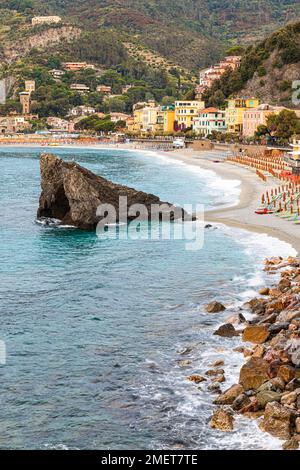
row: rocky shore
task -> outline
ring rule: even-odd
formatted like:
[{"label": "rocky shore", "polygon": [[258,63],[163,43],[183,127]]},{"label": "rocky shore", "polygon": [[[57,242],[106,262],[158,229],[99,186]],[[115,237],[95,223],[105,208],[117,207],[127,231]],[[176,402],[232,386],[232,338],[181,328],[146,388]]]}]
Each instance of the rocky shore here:
[{"label": "rocky shore", "polygon": [[[170,203],[161,201],[157,196],[133,189],[123,185],[116,184],[82,167],[74,161],[66,162],[52,154],[42,154],[40,158],[41,188],[42,188],[37,215],[38,220],[47,219],[58,220],[61,225],[70,225],[85,230],[95,230],[99,222],[105,219],[112,223],[133,221],[139,216],[139,220],[195,220],[193,216],[188,214],[181,208]],[[108,212],[108,207],[114,208],[114,212],[111,216]],[[126,200],[124,207],[120,201]],[[110,217],[105,217],[106,212]]]},{"label": "rocky shore", "polygon": [[[281,278],[274,288],[265,288],[261,289],[258,296],[245,304],[233,319],[219,328],[214,334],[229,338],[240,334],[245,345],[234,349],[245,356],[246,362],[241,368],[238,382],[222,393],[219,385],[225,381],[224,362],[221,360],[212,365],[212,369],[206,372],[204,376],[192,376],[188,379],[197,383],[211,379],[208,389],[219,395],[213,403],[217,406],[210,420],[210,427],[224,431],[230,431],[234,429],[235,414],[239,413],[258,420],[259,426],[263,431],[283,440],[283,449],[298,449],[300,442],[300,259],[291,257],[287,261],[280,258],[273,258],[265,261],[265,269],[270,275],[279,274]],[[207,306],[207,312],[213,314],[224,311],[225,307],[220,302],[213,302]],[[251,311],[251,320],[246,320],[245,315],[249,316]]]}]

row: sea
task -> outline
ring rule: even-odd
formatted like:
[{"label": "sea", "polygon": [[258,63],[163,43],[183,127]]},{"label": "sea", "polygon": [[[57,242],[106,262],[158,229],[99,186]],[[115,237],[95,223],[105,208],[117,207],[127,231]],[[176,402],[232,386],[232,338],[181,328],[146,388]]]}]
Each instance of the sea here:
[{"label": "sea", "polygon": [[[239,370],[244,360],[243,355],[232,350],[241,343],[239,338],[225,339],[213,335],[214,331],[240,308],[261,287],[275,282],[262,271],[265,257],[295,255],[295,250],[288,244],[264,234],[257,234],[216,224],[204,230],[203,248],[189,251],[185,239],[106,237],[72,228],[41,225],[36,220],[40,188],[39,157],[44,148],[0,147],[0,420],[1,424],[0,449],[269,449],[280,448],[279,441],[260,431],[256,422],[242,417],[236,417],[234,432],[226,433],[210,429],[209,419],[214,409],[213,400],[217,397],[207,390],[208,381],[197,385],[186,379],[192,374],[205,374],[215,360],[224,360],[226,381],[222,386],[223,391],[238,380]],[[163,200],[180,205],[199,204],[208,209],[237,204],[240,192],[240,181],[223,180],[213,172],[172,160],[169,156],[149,151],[84,148],[54,148],[50,151],[67,161],[72,160],[106,178],[159,196]],[[212,300],[219,300],[228,307],[224,314],[207,314],[204,306]]]}]

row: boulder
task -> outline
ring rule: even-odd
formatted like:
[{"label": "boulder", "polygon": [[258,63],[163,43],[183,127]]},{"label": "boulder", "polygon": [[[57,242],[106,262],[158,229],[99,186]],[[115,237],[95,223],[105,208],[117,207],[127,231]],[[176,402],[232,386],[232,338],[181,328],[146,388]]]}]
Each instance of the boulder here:
[{"label": "boulder", "polygon": [[[109,222],[126,222],[136,219],[138,215],[146,220],[150,220],[150,214],[156,220],[160,220],[164,216],[170,216],[170,220],[182,219],[188,215],[180,208],[168,203],[164,203],[156,196],[114,183],[103,178],[82,167],[75,162],[66,162],[51,154],[43,154],[40,158],[41,182],[42,192],[40,198],[37,218],[52,218],[60,220],[63,225],[72,225],[78,228],[88,230],[96,230],[98,223],[104,218],[97,211],[98,207],[105,204],[113,207],[116,212],[116,219]],[[144,211],[139,208],[139,213],[129,214],[128,209],[135,204],[143,205]],[[120,204],[120,197],[127,198],[127,204],[123,208]],[[164,204],[163,208],[158,208],[160,204]]]},{"label": "boulder", "polygon": [[218,376],[211,381],[214,383],[224,383],[226,380],[225,375],[220,375]]},{"label": "boulder", "polygon": [[290,323],[286,322],[282,322],[280,323],[276,323],[269,326],[269,333],[273,335],[273,334],[277,334],[281,332],[283,330],[287,330],[289,327]]},{"label": "boulder", "polygon": [[293,319],[300,318],[300,311],[294,311],[284,310],[278,315],[277,320],[277,321],[285,323],[286,322],[291,322]]},{"label": "boulder", "polygon": [[282,446],[283,450],[297,450],[299,447],[299,442],[297,438],[296,437],[292,437],[292,438],[284,442]]},{"label": "boulder", "polygon": [[262,384],[268,380],[268,370],[269,366],[268,362],[261,358],[252,357],[246,364],[244,364],[240,371],[240,375],[239,382],[244,388],[246,390],[256,389],[262,385]]},{"label": "boulder", "polygon": [[218,330],[215,331],[214,334],[215,335],[223,337],[231,338],[235,336],[239,336],[239,334],[231,323],[227,323],[219,327]]},{"label": "boulder", "polygon": [[278,289],[281,291],[284,291],[290,288],[291,287],[291,283],[288,279],[285,278],[281,279],[281,280],[278,285]]},{"label": "boulder", "polygon": [[300,417],[297,417],[295,421],[295,428],[297,433],[300,434]]},{"label": "boulder", "polygon": [[216,399],[215,404],[222,405],[231,405],[235,400],[243,391],[243,387],[239,384],[235,384],[228,389],[223,393]]},{"label": "boulder", "polygon": [[214,411],[214,412],[212,417],[210,421],[210,425],[213,429],[217,429],[219,430],[229,432],[227,431],[232,431],[234,426],[234,419],[231,412],[223,408],[219,408]]},{"label": "boulder", "polygon": [[225,361],[220,359],[220,360],[215,361],[212,365],[211,363],[211,367],[218,367],[223,366],[225,365]]},{"label": "boulder", "polygon": [[207,390],[208,390],[213,393],[220,394],[221,394],[221,390],[220,385],[219,383],[210,383],[212,384],[208,385]]},{"label": "boulder", "polygon": [[259,293],[260,295],[264,296],[268,296],[270,291],[271,290],[267,287],[263,288],[259,291]]},{"label": "boulder", "polygon": [[224,375],[225,373],[226,372],[222,369],[211,369],[209,370],[204,374],[210,377],[214,377],[220,375]]},{"label": "boulder", "polygon": [[232,404],[232,409],[235,411],[240,411],[246,407],[250,407],[248,406],[251,405],[251,399],[244,393],[240,393],[242,394],[238,395]]},{"label": "boulder", "polygon": [[215,301],[214,301],[210,303],[206,306],[206,311],[209,313],[218,313],[222,312],[226,310],[226,308],[222,303]]},{"label": "boulder", "polygon": [[289,409],[276,402],[272,402],[267,404],[265,410],[264,417],[261,426],[262,430],[276,437],[283,439],[289,439],[291,436],[291,432],[293,424],[293,419],[294,415]]},{"label": "boulder", "polygon": [[243,341],[247,342],[251,342],[257,344],[261,344],[265,342],[268,338],[270,334],[269,330],[267,325],[256,325],[252,326],[247,326],[244,331],[243,334]]},{"label": "boulder", "polygon": [[295,391],[284,394],[281,398],[281,404],[286,405],[290,405],[296,402],[298,394],[296,390]]},{"label": "boulder", "polygon": [[264,313],[266,308],[267,300],[260,298],[254,298],[245,304],[244,307],[248,308],[254,313],[259,314],[257,315]]},{"label": "boulder", "polygon": [[179,367],[184,368],[189,367],[192,363],[192,361],[188,360],[182,360],[178,361],[178,363]]}]

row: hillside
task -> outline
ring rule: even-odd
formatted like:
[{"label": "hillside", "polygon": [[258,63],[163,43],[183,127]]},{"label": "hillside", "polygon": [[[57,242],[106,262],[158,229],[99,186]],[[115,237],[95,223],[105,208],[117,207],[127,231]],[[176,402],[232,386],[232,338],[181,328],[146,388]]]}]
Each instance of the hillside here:
[{"label": "hillside", "polygon": [[300,79],[300,21],[280,29],[256,45],[249,46],[246,50],[242,60],[240,69],[234,72],[229,71],[224,74],[220,81],[215,82],[212,88],[204,95],[209,105],[222,106],[226,98],[233,96],[255,96],[261,99],[262,102],[285,105],[292,107],[297,103],[292,103],[293,89],[293,82]]},{"label": "hillside", "polygon": [[221,3],[214,0],[187,0],[183,2],[175,2],[171,0],[78,0],[49,0],[45,2],[41,0],[0,0],[0,7],[19,11],[23,15],[29,17],[35,14],[59,14],[68,22],[72,23],[76,26],[80,25],[85,31],[100,29],[108,34],[113,31],[121,41],[133,43],[143,46],[157,54],[190,69],[200,68],[209,65],[218,59],[229,45],[237,43],[251,43],[258,40],[299,15],[300,11],[300,2],[296,0],[225,0]]}]

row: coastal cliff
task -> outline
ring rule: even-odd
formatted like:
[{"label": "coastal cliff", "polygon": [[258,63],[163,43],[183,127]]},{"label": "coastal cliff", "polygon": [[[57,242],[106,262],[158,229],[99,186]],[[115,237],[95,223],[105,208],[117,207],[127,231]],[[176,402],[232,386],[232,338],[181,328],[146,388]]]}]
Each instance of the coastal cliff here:
[{"label": "coastal cliff", "polygon": [[[224,392],[217,390],[219,397],[215,400],[215,404],[220,406],[215,410],[210,422],[211,427],[224,431],[231,431],[234,427],[234,411],[252,418],[260,418],[259,426],[262,430],[285,441],[282,449],[298,449],[300,440],[300,285],[300,259],[291,257],[286,262],[281,258],[273,258],[266,261],[265,270],[272,275],[280,271],[280,282],[273,288],[264,288],[259,291],[260,296],[249,301],[243,308],[253,313],[252,319],[248,321],[240,313],[239,322],[245,324],[236,331],[232,324],[223,325],[215,334],[220,336],[231,337],[241,334],[246,345],[234,349],[244,354],[247,361],[240,370],[239,382],[235,384]],[[207,307],[207,311],[211,311],[211,306],[218,303],[214,302]],[[223,378],[225,382],[224,370],[222,370]],[[220,309],[212,310],[218,313]],[[215,365],[225,365],[224,362]],[[214,375],[218,376],[218,369]]]},{"label": "coastal cliff", "polygon": [[[116,211],[116,222],[135,220],[138,215],[145,220],[149,220],[151,214],[151,220],[160,220],[164,217],[169,217],[170,220],[183,219],[187,220],[188,216],[182,209],[166,202],[162,202],[157,196],[149,194],[121,185],[113,183],[93,173],[74,162],[66,162],[52,154],[42,154],[40,160],[41,182],[42,192],[40,198],[37,218],[52,218],[60,220],[62,225],[72,225],[83,230],[95,230],[102,217],[97,215],[97,210],[100,205],[107,204],[113,206]],[[126,211],[119,207],[121,197],[127,197],[127,204]],[[129,214],[127,209],[137,204],[144,206],[144,212],[139,208]]]}]

